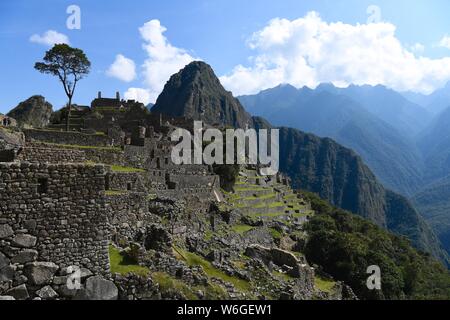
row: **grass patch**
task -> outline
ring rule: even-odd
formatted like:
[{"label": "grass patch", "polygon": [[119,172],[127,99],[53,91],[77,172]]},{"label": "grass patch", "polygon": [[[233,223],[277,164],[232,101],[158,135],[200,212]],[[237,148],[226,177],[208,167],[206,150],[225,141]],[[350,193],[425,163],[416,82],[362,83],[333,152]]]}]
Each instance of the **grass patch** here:
[{"label": "grass patch", "polygon": [[236,187],[235,190],[236,192],[243,191],[262,191],[267,190],[266,188],[262,187]]},{"label": "grass patch", "polygon": [[111,168],[112,171],[117,172],[129,173],[138,172],[146,172],[146,170],[137,168],[130,167],[126,167],[117,165],[112,165]]},{"label": "grass patch", "polygon": [[72,149],[91,150],[99,150],[115,152],[122,152],[122,149],[119,147],[106,147],[94,146],[74,145],[64,144],[50,143],[46,142],[45,145],[53,146],[55,147],[68,149]]},{"label": "grass patch", "polygon": [[126,191],[114,190],[107,190],[106,192],[105,190],[105,195],[108,196],[116,196],[123,195],[127,193]]},{"label": "grass patch", "polygon": [[239,234],[242,235],[247,232],[253,229],[254,227],[247,225],[234,225],[231,227],[234,232]]},{"label": "grass patch", "polygon": [[209,284],[205,286],[198,286],[192,287],[188,285],[181,280],[175,278],[164,272],[154,272],[151,276],[154,281],[159,284],[161,292],[179,292],[189,300],[198,300],[198,297],[195,292],[198,292],[199,290],[203,291],[207,300],[222,300],[227,298],[227,293],[220,285],[208,283]]},{"label": "grass patch", "polygon": [[222,271],[214,267],[210,262],[199,256],[193,253],[188,252],[178,248],[174,248],[177,257],[183,260],[190,266],[201,266],[206,274],[210,277],[218,278],[224,281],[232,284],[239,290],[245,292],[249,292],[251,287],[249,282],[236,277],[233,277],[228,275]]},{"label": "grass patch", "polygon": [[138,265],[133,261],[126,256],[121,253],[118,249],[111,245],[110,245],[109,249],[109,253],[111,269],[111,273],[117,273],[123,275],[132,274],[136,274],[142,276],[148,276],[150,272],[148,268]]},{"label": "grass patch", "polygon": [[280,272],[275,270],[271,272],[273,273],[272,274],[276,277],[282,279],[280,280],[289,281],[295,279],[286,273]]},{"label": "grass patch", "polygon": [[315,287],[324,292],[330,293],[335,285],[335,282],[333,281],[324,279],[320,277],[316,276],[315,279]]},{"label": "grass patch", "polygon": [[250,216],[259,217],[267,217],[274,218],[279,217],[285,215],[285,213],[283,212],[275,212],[271,213],[267,213],[263,214],[256,213],[258,214],[253,214]]},{"label": "grass patch", "polygon": [[273,228],[269,228],[269,232],[274,239],[281,239],[282,235],[279,231]]}]

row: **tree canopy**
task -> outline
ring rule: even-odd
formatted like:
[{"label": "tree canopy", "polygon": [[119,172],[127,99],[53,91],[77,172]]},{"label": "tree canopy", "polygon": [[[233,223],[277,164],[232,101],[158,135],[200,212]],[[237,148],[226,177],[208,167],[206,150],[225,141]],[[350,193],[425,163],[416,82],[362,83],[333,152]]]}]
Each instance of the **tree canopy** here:
[{"label": "tree canopy", "polygon": [[71,107],[71,103],[78,81],[80,80],[90,72],[91,64],[86,55],[81,49],[73,48],[66,44],[56,44],[53,48],[46,52],[42,62],[37,62],[34,67],[42,73],[57,76],[64,86],[64,90],[69,100],[68,107],[69,111],[67,117],[67,131],[69,128],[69,122]]}]

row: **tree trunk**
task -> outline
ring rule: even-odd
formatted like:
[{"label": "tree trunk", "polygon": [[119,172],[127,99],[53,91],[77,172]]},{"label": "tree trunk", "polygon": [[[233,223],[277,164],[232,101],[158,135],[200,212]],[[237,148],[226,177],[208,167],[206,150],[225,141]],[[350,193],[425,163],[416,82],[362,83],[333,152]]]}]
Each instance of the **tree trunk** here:
[{"label": "tree trunk", "polygon": [[72,97],[69,97],[68,107],[66,123],[66,131],[68,132],[70,129],[70,118],[72,106]]}]

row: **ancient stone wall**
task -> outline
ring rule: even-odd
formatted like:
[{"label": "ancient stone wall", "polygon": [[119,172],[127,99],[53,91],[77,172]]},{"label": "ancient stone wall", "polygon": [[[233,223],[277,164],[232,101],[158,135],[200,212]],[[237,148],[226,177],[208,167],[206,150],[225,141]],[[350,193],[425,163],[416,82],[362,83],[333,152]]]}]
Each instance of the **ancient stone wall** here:
[{"label": "ancient stone wall", "polygon": [[82,163],[87,160],[85,154],[82,150],[73,149],[69,149],[37,147],[26,147],[21,150],[17,157],[17,160],[22,161],[32,162],[53,163]]},{"label": "ancient stone wall", "polygon": [[140,192],[147,192],[146,182],[148,182],[147,172],[112,172],[107,175],[106,181],[107,189],[112,190],[118,190]]},{"label": "ancient stone wall", "polygon": [[148,207],[148,196],[146,193],[128,192],[126,193],[106,196],[106,204],[108,215],[108,221],[112,228],[112,238],[115,243],[121,243],[124,241],[132,241],[139,230],[139,228],[143,227],[148,223],[154,222],[151,219],[152,215],[149,214]]},{"label": "ancient stone wall", "polygon": [[55,263],[59,269],[74,265],[86,268],[98,274],[109,274],[109,259],[108,254],[109,234],[104,199],[105,177],[105,167],[100,165],[94,166],[78,164],[42,164],[22,162],[0,163],[0,252],[13,262],[18,262],[13,268],[13,279],[21,276],[23,271],[23,265],[37,261]]},{"label": "ancient stone wall", "polygon": [[49,130],[23,129],[26,137],[26,141],[34,141],[49,142],[53,143],[70,145],[93,146],[111,146],[113,142],[111,138],[106,135],[88,134],[77,132],[51,131]]},{"label": "ancient stone wall", "polygon": [[91,148],[89,149],[83,149],[85,156],[86,160],[96,163],[99,163],[111,165],[117,165],[126,166],[130,165],[126,160],[124,154],[121,150],[115,149],[101,149]]},{"label": "ancient stone wall", "polygon": [[174,185],[174,189],[198,188],[208,188],[216,187],[220,186],[220,180],[219,176],[215,175],[207,175],[203,176],[195,175],[171,174],[169,174],[169,183]]}]

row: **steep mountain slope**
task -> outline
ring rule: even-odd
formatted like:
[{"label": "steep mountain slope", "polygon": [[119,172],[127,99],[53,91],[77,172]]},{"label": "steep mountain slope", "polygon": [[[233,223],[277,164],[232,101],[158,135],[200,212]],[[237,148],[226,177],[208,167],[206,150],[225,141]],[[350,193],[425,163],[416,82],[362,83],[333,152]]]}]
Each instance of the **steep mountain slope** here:
[{"label": "steep mountain slope", "polygon": [[447,252],[450,253],[450,176],[449,176],[436,182],[430,185],[413,197],[413,202],[418,209],[433,228]]},{"label": "steep mountain slope", "polygon": [[431,182],[446,176],[450,174],[450,107],[445,110],[436,116],[431,124],[420,136],[418,140],[418,144],[424,155],[426,167],[425,177],[427,182]]},{"label": "steep mountain slope", "polygon": [[354,152],[339,145],[330,139],[324,139],[289,128],[280,128],[280,170],[288,174],[293,180],[294,187],[314,192],[334,205],[357,214],[386,228],[396,234],[405,236],[413,242],[415,246],[425,251],[431,252],[442,260],[447,259],[435,235],[406,198],[391,191],[384,189],[370,170]]},{"label": "steep mountain slope", "polygon": [[163,113],[175,117],[181,117],[183,116],[197,120],[202,120],[211,124],[229,125],[242,128],[251,125],[251,117],[244,109],[238,100],[232,96],[232,94],[224,89],[211,67],[203,62],[197,61],[189,64],[178,73],[172,76],[165,86],[163,91],[150,111],[157,113]]},{"label": "steep mountain slope", "polygon": [[360,104],[342,94],[332,93],[338,89],[330,85],[324,85],[315,90],[304,88],[298,90],[290,86],[279,87],[264,91],[257,95],[241,97],[239,98],[245,106],[250,105],[249,112],[270,119],[273,124],[292,127],[324,137],[331,137],[341,144],[354,150],[358,153],[387,187],[403,194],[410,195],[416,192],[421,182],[422,166],[422,160],[420,154],[415,145],[410,139],[400,134],[397,130],[368,111]]},{"label": "steep mountain slope", "polygon": [[20,126],[30,126],[38,128],[44,127],[48,125],[53,111],[53,108],[51,104],[47,102],[43,96],[36,95],[31,97],[25,101],[22,102],[16,107],[7,114],[9,116],[13,118],[17,121]]},{"label": "steep mountain slope", "polygon": [[[411,239],[415,246],[431,253],[443,261],[447,260],[435,236],[406,199],[385,190],[370,170],[354,152],[338,144],[330,139],[324,139],[289,128],[280,128],[280,170],[286,173],[292,178],[294,187],[305,189],[317,193],[323,198],[328,200],[333,204],[366,218],[381,226],[389,228],[395,233],[403,235]],[[158,101],[176,101],[177,106],[191,106],[191,97],[195,96],[198,101],[206,101],[221,94],[209,91],[198,91],[197,85],[192,85],[192,77],[180,76],[190,72],[182,70],[167,84]],[[228,125],[235,123],[235,119],[244,119],[257,128],[270,127],[270,123],[261,118],[250,118],[241,106],[233,111],[244,114],[227,113],[220,119],[216,116],[203,117],[200,113],[194,113],[195,117],[211,124],[219,122]],[[198,62],[194,66],[188,65],[185,69],[189,70],[196,69],[197,78],[208,79],[214,84],[203,83],[204,87],[210,88],[214,87],[220,90],[221,86],[214,85],[220,80],[210,78],[213,74],[208,67],[202,66],[199,71]],[[160,112],[174,115],[173,110],[177,109],[177,116],[192,117],[191,108],[185,107],[178,109],[167,104],[156,109]],[[168,85],[176,79],[177,86]],[[211,108],[217,111],[217,106],[213,104]],[[197,73],[206,72],[207,77]],[[209,109],[209,104],[205,104],[205,109]],[[212,114],[205,110],[204,114]],[[183,84],[183,79],[188,82]]]}]

